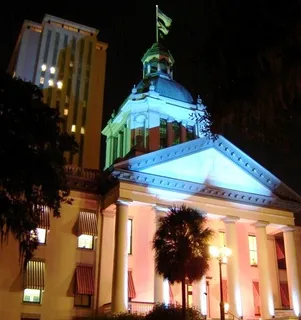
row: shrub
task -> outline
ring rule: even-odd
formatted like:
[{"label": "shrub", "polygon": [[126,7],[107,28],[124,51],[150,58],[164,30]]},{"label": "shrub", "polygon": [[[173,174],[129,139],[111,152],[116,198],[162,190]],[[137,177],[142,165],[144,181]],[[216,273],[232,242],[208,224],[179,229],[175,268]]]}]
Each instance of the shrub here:
[{"label": "shrub", "polygon": [[117,314],[105,314],[101,315],[91,318],[91,320],[143,320],[144,318],[143,316],[135,314],[127,313],[121,313]]},{"label": "shrub", "polygon": [[[150,313],[145,316],[145,320],[183,320],[182,306],[169,305],[161,304],[157,304]],[[198,320],[204,318],[198,310],[196,309],[191,308],[187,308],[186,311],[186,320]]]}]

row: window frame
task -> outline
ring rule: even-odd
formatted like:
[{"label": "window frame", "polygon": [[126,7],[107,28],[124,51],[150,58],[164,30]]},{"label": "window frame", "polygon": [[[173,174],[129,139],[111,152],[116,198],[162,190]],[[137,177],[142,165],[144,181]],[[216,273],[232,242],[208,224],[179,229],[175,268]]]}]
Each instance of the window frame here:
[{"label": "window frame", "polygon": [[130,230],[130,234],[127,234],[127,251],[128,255],[132,255],[133,253],[133,218],[128,218],[127,224],[127,228],[129,228],[129,222],[132,222],[130,223],[131,225]]},{"label": "window frame", "polygon": [[[29,304],[41,305],[42,303],[42,296],[43,290],[39,289],[33,289],[25,288],[23,291],[22,303]],[[25,298],[25,290],[34,290],[39,291],[39,301],[27,301],[23,298]]]},{"label": "window frame", "polygon": [[[91,235],[83,234],[77,237],[77,249],[84,250],[90,250],[88,251],[94,250],[94,239],[95,237]],[[79,244],[79,238],[82,236],[84,236],[82,235],[92,237],[92,244],[91,248],[84,247],[80,247]]]},{"label": "window frame", "polygon": [[[91,295],[77,294],[75,292],[74,297],[74,307],[87,308],[91,308],[92,304],[92,297]],[[88,305],[84,305],[82,301],[83,297],[88,297]],[[76,298],[79,297],[80,297],[81,302],[80,304],[76,304]]]},{"label": "window frame", "polygon": [[[258,257],[257,244],[257,240],[255,235],[253,234],[248,234],[248,239],[249,255],[249,262],[251,267],[257,267],[258,265]],[[255,239],[255,245],[256,249],[251,249],[250,245],[250,241],[251,237],[253,239]],[[254,264],[250,261],[252,261],[252,253],[256,253],[256,264]]]}]

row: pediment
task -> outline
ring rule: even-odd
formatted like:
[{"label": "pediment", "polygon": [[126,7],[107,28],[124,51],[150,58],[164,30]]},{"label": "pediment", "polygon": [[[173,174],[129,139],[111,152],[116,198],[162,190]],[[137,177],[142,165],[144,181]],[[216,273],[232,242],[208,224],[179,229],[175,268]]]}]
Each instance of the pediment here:
[{"label": "pediment", "polygon": [[301,203],[301,197],[271,173],[221,135],[215,140],[210,140],[205,138],[201,138],[132,158],[114,165],[114,172],[119,170],[147,175],[162,177],[179,181],[186,181],[195,184],[211,187],[217,190],[233,190],[238,192],[262,196],[264,197],[275,198]]},{"label": "pediment", "polygon": [[268,196],[272,195],[272,191],[259,182],[232,161],[218,151],[213,146],[211,148],[189,155],[143,169],[140,172],[156,175],[192,182],[203,184],[208,186],[245,192]]}]

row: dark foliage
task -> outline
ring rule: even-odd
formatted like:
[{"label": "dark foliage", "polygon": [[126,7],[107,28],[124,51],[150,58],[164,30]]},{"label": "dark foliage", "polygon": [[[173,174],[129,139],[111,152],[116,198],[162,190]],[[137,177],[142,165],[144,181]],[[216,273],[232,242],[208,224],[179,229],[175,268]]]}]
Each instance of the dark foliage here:
[{"label": "dark foliage", "polygon": [[136,314],[126,313],[121,313],[117,314],[105,314],[97,316],[91,318],[91,320],[141,320],[145,318],[144,316]]},{"label": "dark foliage", "polygon": [[5,73],[1,73],[0,78],[0,201],[0,229],[1,241],[7,240],[10,233],[20,242],[20,257],[22,264],[27,262],[32,256],[37,246],[37,238],[34,230],[38,227],[40,216],[40,211],[45,206],[49,207],[55,217],[60,217],[61,203],[70,203],[68,186],[64,166],[66,162],[64,156],[65,151],[77,152],[77,147],[74,138],[67,134],[61,132],[60,127],[61,119],[59,113],[42,102],[42,94],[38,87],[32,84],[12,77]]},{"label": "dark foliage", "polygon": [[[182,314],[182,308],[179,306],[161,304],[157,304],[150,313],[145,316],[145,320],[181,320],[183,319]],[[185,319],[188,320],[199,320],[203,318],[203,317],[197,309],[189,308],[186,311],[186,315]]]}]

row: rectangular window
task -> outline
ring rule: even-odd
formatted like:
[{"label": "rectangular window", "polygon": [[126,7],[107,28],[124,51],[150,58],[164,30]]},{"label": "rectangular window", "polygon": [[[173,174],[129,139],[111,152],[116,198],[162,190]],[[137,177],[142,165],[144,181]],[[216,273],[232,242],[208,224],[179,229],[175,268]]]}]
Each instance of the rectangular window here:
[{"label": "rectangular window", "polygon": [[90,307],[91,305],[91,297],[90,295],[76,294],[75,293],[74,300],[74,306],[79,307]]},{"label": "rectangular window", "polygon": [[34,303],[40,304],[41,302],[41,290],[37,289],[25,289],[24,291],[23,298],[23,302]]},{"label": "rectangular window", "polygon": [[46,242],[46,240],[47,230],[42,228],[37,228],[38,242],[41,244],[45,244]]},{"label": "rectangular window", "polygon": [[180,143],[180,123],[179,123],[176,121],[175,120],[172,124],[173,134],[174,136],[173,143],[171,144],[175,145]]},{"label": "rectangular window", "polygon": [[113,137],[113,143],[112,154],[112,158],[113,162],[117,159],[118,143],[118,137]]},{"label": "rectangular window", "polygon": [[249,247],[250,265],[253,266],[257,266],[258,262],[257,255],[257,251],[256,236],[252,235],[249,235],[248,237]]},{"label": "rectangular window", "polygon": [[225,232],[223,231],[219,231],[219,243],[220,247],[222,247],[226,246],[226,241]]},{"label": "rectangular window", "polygon": [[132,254],[132,221],[133,221],[132,219],[128,219],[127,228],[128,244],[128,254]]},{"label": "rectangular window", "polygon": [[53,55],[52,60],[52,65],[55,66],[57,61],[58,50],[60,37],[60,33],[58,32],[56,32],[54,47]]},{"label": "rectangular window", "polygon": [[83,234],[78,237],[78,248],[88,249],[92,250],[93,249],[94,237],[91,235],[90,235]]},{"label": "rectangular window", "polygon": [[187,125],[186,128],[186,140],[189,141],[194,139],[195,137],[194,130],[194,126]]},{"label": "rectangular window", "polygon": [[160,148],[166,148],[167,146],[167,120],[165,119],[160,119]]},{"label": "rectangular window", "polygon": [[46,43],[44,53],[43,59],[43,63],[47,63],[48,56],[50,43],[52,31],[50,30],[48,30],[47,33]]},{"label": "rectangular window", "polygon": [[119,133],[119,157],[123,157],[124,153],[123,154],[124,142],[124,133],[125,132],[121,131]]}]

